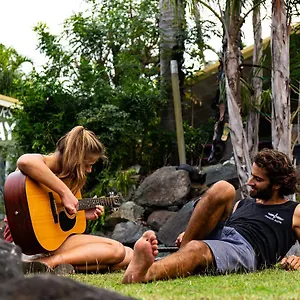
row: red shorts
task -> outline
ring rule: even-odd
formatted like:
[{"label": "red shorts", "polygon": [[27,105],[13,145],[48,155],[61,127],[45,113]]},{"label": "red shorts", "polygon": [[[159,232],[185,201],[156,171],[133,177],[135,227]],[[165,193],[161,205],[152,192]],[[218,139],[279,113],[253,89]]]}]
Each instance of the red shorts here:
[{"label": "red shorts", "polygon": [[10,230],[8,224],[7,217],[5,216],[4,220],[6,224],[6,227],[4,231],[4,238],[6,241],[12,243],[10,242],[14,242],[13,241]]}]

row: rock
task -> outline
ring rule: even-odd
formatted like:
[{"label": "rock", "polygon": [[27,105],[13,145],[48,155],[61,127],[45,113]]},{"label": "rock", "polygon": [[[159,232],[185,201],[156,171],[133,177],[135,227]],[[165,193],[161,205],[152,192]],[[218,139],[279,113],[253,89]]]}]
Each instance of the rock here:
[{"label": "rock", "polygon": [[179,207],[177,206],[169,206],[168,205],[167,210],[171,212],[175,212],[179,211]]},{"label": "rock", "polygon": [[124,222],[117,224],[112,234],[111,238],[118,241],[127,246],[132,247],[133,247],[136,241],[142,236],[144,232],[151,229],[140,224],[135,223],[137,222],[127,221],[129,222]]},{"label": "rock", "polygon": [[115,227],[118,223],[126,222],[128,220],[126,220],[122,218],[121,217],[120,211],[118,210],[108,215],[106,219],[105,218],[105,222],[103,225],[103,231],[108,237],[108,233],[113,231]]},{"label": "rock", "polygon": [[129,300],[135,298],[128,297],[112,291],[83,284],[64,276],[48,275],[37,275],[33,276],[15,278],[9,281],[9,284],[5,284],[0,285],[0,300],[13,300],[17,299],[28,300],[38,300],[42,299],[65,300],[71,299],[82,300]]},{"label": "rock", "polygon": [[6,226],[6,222],[5,224],[4,220],[0,220],[0,239],[4,239],[4,233]]},{"label": "rock", "polygon": [[120,214],[121,218],[126,219],[130,221],[135,221],[142,218],[143,215],[145,210],[143,207],[136,204],[132,201],[129,201],[121,205],[120,210]]},{"label": "rock", "polygon": [[206,174],[197,166],[192,166],[188,164],[181,164],[175,169],[178,170],[184,170],[188,172],[190,179],[191,183],[203,185],[205,183],[206,179]]},{"label": "rock", "polygon": [[[11,279],[12,278],[16,278],[23,277],[23,274],[21,264],[21,254],[22,256],[21,250],[19,247],[13,244],[9,243],[4,240],[0,239],[0,282],[2,283],[7,281]],[[0,299],[4,299],[2,298],[0,297]]]},{"label": "rock", "polygon": [[169,218],[177,214],[176,213],[176,212],[164,210],[157,210],[150,214],[147,220],[147,224],[152,230],[157,231],[164,225]]},{"label": "rock", "polygon": [[157,237],[160,243],[162,243],[168,246],[174,246],[175,244],[176,239],[181,232],[185,231],[187,225],[192,214],[193,210],[194,201],[190,201],[182,207],[183,208],[176,213],[176,214],[169,218],[166,222],[160,229],[158,232]]},{"label": "rock", "polygon": [[225,180],[229,182],[234,185],[236,189],[239,188],[238,178],[235,164],[232,164],[231,161],[227,161],[222,164],[218,164],[209,166],[203,168],[203,170],[206,174],[206,185],[210,186],[218,181],[223,180]]},{"label": "rock", "polygon": [[188,172],[181,170],[176,170],[176,167],[172,166],[164,167],[157,170],[153,173],[144,179],[144,180],[137,189],[133,197],[133,201],[137,204],[141,206],[158,207],[163,207],[174,206],[178,205],[183,206],[187,201],[187,197],[189,193],[191,184]]},{"label": "rock", "polygon": [[21,249],[13,244],[12,244],[0,239],[0,300],[13,300],[17,299],[28,300],[38,300],[42,299],[65,300],[69,299],[86,300],[100,299],[107,300],[126,300],[135,299],[108,290],[86,285],[66,277],[53,275],[39,275],[24,277],[22,270]]}]

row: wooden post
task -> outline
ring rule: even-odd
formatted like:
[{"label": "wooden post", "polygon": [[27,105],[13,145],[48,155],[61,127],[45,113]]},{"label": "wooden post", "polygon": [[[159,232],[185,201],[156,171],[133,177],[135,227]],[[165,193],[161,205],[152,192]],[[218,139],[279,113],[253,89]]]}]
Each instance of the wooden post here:
[{"label": "wooden post", "polygon": [[173,94],[174,107],[176,126],[177,142],[179,158],[179,163],[181,164],[185,164],[186,162],[185,146],[182,119],[181,103],[180,94],[179,84],[178,71],[178,65],[176,60],[171,60],[170,66],[171,68],[172,88]]}]

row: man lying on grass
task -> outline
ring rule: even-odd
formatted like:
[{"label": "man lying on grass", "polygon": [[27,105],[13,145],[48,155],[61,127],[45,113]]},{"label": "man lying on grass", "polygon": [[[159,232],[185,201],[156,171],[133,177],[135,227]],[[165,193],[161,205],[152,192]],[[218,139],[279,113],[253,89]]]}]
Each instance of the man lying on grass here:
[{"label": "man lying on grass", "polygon": [[258,153],[254,160],[251,177],[248,182],[251,198],[241,200],[235,204],[231,215],[233,202],[235,198],[235,188],[227,182],[223,181],[218,182],[212,186],[195,206],[192,216],[185,232],[178,237],[176,244],[180,247],[178,251],[160,260],[155,261],[158,251],[158,243],[154,231],[147,231],[136,243],[134,247],[134,256],[125,273],[122,283],[146,282],[179,277],[184,277],[201,272],[212,272],[216,274],[224,274],[232,272],[250,272],[273,266],[279,262],[287,269],[300,269],[299,258],[295,257],[283,258],[296,240],[300,240],[300,205],[296,202],[287,200],[285,196],[293,194],[297,191],[297,179],[296,172],[287,156],[279,151],[264,149]]}]

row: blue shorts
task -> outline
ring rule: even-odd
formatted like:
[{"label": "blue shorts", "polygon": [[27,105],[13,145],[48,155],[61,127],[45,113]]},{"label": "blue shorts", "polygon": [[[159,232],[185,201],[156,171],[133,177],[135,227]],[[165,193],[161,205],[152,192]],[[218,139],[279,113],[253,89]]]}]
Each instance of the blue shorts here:
[{"label": "blue shorts", "polygon": [[237,232],[234,228],[226,226],[213,231],[203,242],[207,244],[211,250],[215,259],[216,271],[217,274],[224,274],[236,272],[252,272],[257,270],[257,265],[256,256],[253,248],[243,236]]}]

